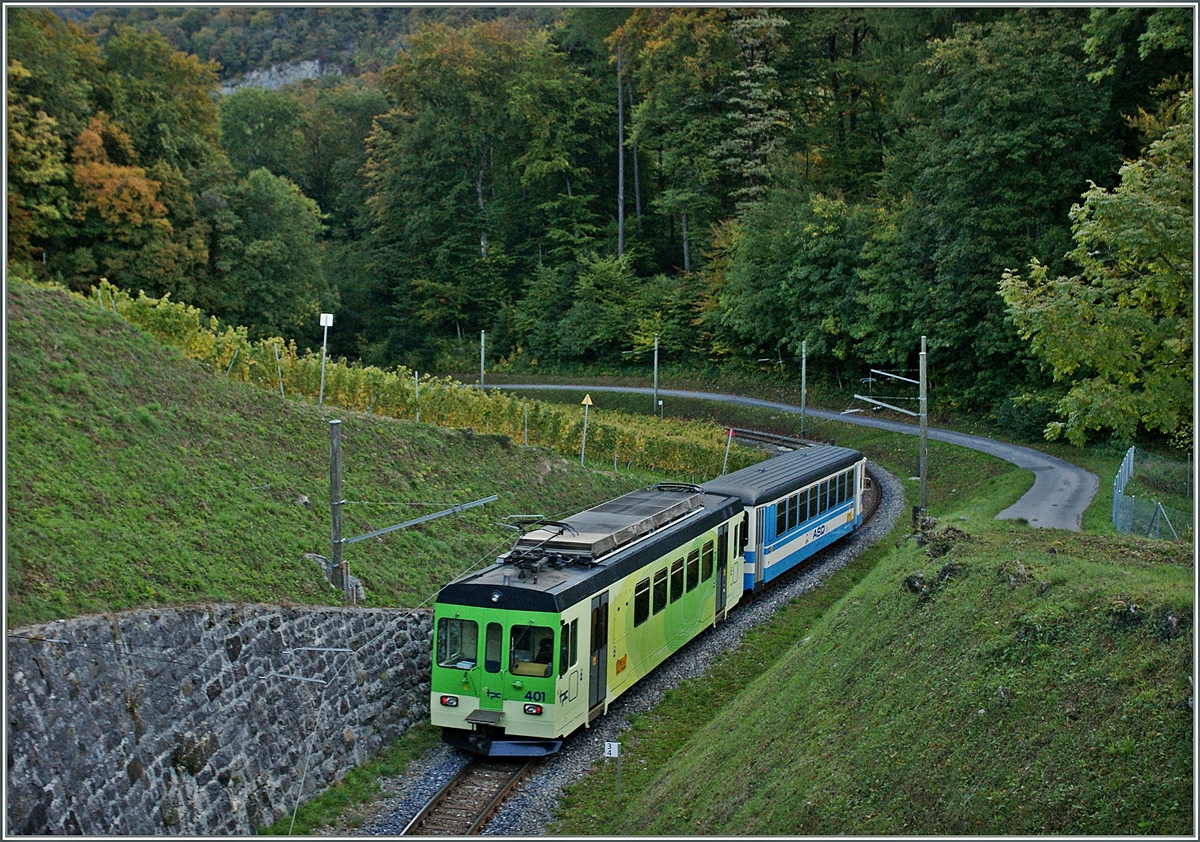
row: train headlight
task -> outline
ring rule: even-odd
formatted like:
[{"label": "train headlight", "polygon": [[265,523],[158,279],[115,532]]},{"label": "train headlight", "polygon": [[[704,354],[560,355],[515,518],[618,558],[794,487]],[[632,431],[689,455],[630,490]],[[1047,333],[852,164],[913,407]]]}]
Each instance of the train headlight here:
[{"label": "train headlight", "polygon": [[536,704],[525,704],[523,710],[526,715],[541,715],[543,711],[542,705]]},{"label": "train headlight", "polygon": [[493,603],[497,603],[502,599],[502,594],[499,590],[495,590],[490,593],[490,598]]},{"label": "train headlight", "polygon": [[440,698],[440,702],[443,706],[452,707],[457,707],[459,703],[458,697],[450,695],[442,695]]}]

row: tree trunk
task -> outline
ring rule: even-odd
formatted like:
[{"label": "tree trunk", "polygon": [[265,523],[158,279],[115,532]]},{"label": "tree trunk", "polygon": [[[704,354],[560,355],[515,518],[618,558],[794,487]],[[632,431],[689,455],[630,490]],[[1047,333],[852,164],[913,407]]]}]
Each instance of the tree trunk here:
[{"label": "tree trunk", "polygon": [[687,223],[687,213],[681,213],[682,242],[683,246],[684,269],[685,273],[690,271],[690,253]]},{"label": "tree trunk", "polygon": [[617,251],[618,257],[623,256],[624,248],[624,171],[625,166],[624,153],[624,116],[622,82],[622,74],[623,70],[620,44],[616,51],[618,106],[618,246]]},{"label": "tree trunk", "polygon": [[[636,226],[639,236],[642,232],[642,212],[640,192],[639,163],[638,145],[634,141],[632,150],[633,164],[633,186],[635,197]],[[632,80],[627,84],[629,97],[631,120],[633,114],[634,104],[633,95]]]},{"label": "tree trunk", "polygon": [[481,255],[483,259],[487,259],[487,237],[485,217],[485,206],[483,192],[483,178],[486,159],[485,155],[481,154],[479,167],[476,182],[478,206],[480,211],[480,239]]}]

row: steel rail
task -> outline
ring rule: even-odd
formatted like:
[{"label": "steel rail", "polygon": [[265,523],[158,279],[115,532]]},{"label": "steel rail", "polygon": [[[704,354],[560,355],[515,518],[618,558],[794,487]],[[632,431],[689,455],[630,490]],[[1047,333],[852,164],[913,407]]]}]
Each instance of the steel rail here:
[{"label": "steel rail", "polygon": [[530,772],[537,759],[531,759],[523,764],[501,762],[482,758],[473,758],[455,777],[444,785],[405,827],[400,834],[404,836],[435,835],[465,836],[478,834],[518,783]]}]

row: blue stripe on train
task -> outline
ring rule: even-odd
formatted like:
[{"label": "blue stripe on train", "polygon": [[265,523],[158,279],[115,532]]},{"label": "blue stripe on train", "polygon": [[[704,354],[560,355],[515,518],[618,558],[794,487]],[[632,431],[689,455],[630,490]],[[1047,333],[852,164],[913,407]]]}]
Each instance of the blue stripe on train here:
[{"label": "blue stripe on train", "polygon": [[[764,571],[764,584],[793,568],[823,548],[848,534],[861,525],[863,515],[857,514],[852,522],[847,522],[785,556],[774,556]],[[754,590],[753,564],[748,564],[750,572],[744,572],[744,590]],[[752,561],[751,553],[747,553],[748,562]]]}]

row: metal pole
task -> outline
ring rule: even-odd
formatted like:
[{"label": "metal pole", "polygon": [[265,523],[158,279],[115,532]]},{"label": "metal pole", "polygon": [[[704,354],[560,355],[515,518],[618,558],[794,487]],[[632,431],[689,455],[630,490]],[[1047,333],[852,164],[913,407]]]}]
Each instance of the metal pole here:
[{"label": "metal pole", "polygon": [[481,330],[480,347],[480,387],[483,388],[484,384],[485,347],[485,331]]},{"label": "metal pole", "polygon": [[528,447],[528,414],[527,403],[523,405],[523,445]]},{"label": "metal pole", "polygon": [[584,467],[584,460],[586,448],[586,443],[588,423],[588,410],[590,402],[585,401],[584,406],[583,433],[582,440],[580,465]]},{"label": "metal pole", "polygon": [[800,400],[801,414],[801,438],[805,437],[806,407],[806,347],[807,345],[806,340],[802,342],[802,349],[801,394]]},{"label": "metal pole", "polygon": [[277,370],[281,399],[286,399],[284,389],[278,349],[278,345],[277,343],[273,345],[277,364]]},{"label": "metal pole", "polygon": [[724,476],[726,472],[729,452],[734,432],[733,428],[729,428],[727,435],[727,441],[721,475]]},{"label": "metal pole", "polygon": [[347,565],[343,558],[342,521],[342,474],[341,459],[340,420],[331,420],[330,425],[330,495],[331,517],[331,562],[341,579],[345,597],[348,602],[352,598]]},{"label": "metal pole", "polygon": [[658,404],[658,345],[659,337],[657,333],[654,336],[654,357],[653,380],[653,408],[657,408]]},{"label": "metal pole", "polygon": [[922,334],[921,341],[921,349],[919,359],[920,401],[920,496],[922,517],[927,516],[928,507],[927,492],[928,458],[927,431],[927,362],[926,337]]},{"label": "metal pole", "polygon": [[415,416],[415,421],[420,422],[419,395],[419,373],[414,369],[414,394]]}]

